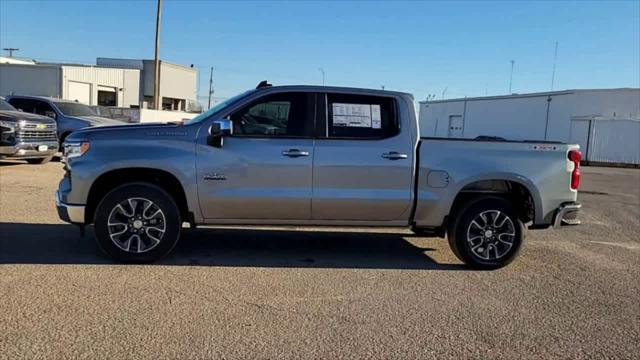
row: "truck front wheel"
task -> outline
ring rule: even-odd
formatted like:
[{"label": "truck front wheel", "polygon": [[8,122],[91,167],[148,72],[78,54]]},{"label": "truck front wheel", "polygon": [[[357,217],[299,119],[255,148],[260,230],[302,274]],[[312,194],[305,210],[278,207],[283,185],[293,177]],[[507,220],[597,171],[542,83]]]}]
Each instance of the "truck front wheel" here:
[{"label": "truck front wheel", "polygon": [[107,194],[101,201],[96,209],[94,224],[97,243],[106,254],[117,260],[125,262],[143,263],[155,261],[167,255],[176,245],[180,234],[181,222],[179,210],[173,198],[165,191],[159,187],[148,183],[132,183],[118,187]]},{"label": "truck front wheel", "polygon": [[496,269],[507,265],[517,257],[524,240],[524,226],[510,202],[504,198],[493,196],[481,196],[462,206],[454,216],[454,220],[450,224],[447,235],[450,246],[456,256],[465,263],[475,268],[482,269]]}]

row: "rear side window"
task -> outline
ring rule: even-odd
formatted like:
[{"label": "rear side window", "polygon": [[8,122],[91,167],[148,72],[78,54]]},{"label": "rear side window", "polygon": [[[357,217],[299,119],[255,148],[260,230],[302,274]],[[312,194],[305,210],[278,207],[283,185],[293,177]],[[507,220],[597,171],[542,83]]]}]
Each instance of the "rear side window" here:
[{"label": "rear side window", "polygon": [[381,139],[394,136],[399,133],[399,126],[394,98],[361,95],[343,94],[327,94],[327,106],[328,138],[335,138]]},{"label": "rear side window", "polygon": [[315,95],[310,93],[293,92],[289,93],[280,93],[263,97],[229,116],[233,123],[233,136],[262,137],[309,137],[313,136],[315,107]]},{"label": "rear side window", "polygon": [[36,104],[34,100],[27,99],[11,98],[10,100],[9,98],[9,103],[16,108],[22,110],[23,112],[30,113],[35,113],[36,108]]}]

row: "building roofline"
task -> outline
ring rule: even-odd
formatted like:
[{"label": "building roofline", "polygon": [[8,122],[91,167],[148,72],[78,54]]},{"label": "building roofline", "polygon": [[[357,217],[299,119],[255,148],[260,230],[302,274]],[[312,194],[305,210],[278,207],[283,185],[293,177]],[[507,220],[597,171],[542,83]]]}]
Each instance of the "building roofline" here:
[{"label": "building roofline", "polygon": [[475,97],[457,98],[437,100],[423,100],[418,103],[422,104],[443,103],[449,102],[468,101],[474,101],[491,100],[502,99],[521,98],[536,97],[556,95],[567,95],[576,93],[587,92],[617,91],[639,91],[640,88],[606,88],[602,89],[571,89],[559,91],[540,92],[517,94],[505,95],[487,96]]}]

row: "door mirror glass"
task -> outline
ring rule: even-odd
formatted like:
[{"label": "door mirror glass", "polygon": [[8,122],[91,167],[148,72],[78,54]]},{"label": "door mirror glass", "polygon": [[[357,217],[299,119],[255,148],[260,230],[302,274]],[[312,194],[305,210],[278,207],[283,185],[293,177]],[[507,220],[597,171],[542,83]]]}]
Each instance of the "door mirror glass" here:
[{"label": "door mirror glass", "polygon": [[44,115],[51,118],[56,119],[56,113],[53,111],[46,111],[45,110]]},{"label": "door mirror glass", "polygon": [[209,130],[209,134],[207,138],[207,144],[211,146],[218,147],[222,147],[223,143],[223,137],[226,136],[231,135],[233,131],[233,124],[231,120],[227,119],[223,119],[221,120],[217,120],[210,126]]}]

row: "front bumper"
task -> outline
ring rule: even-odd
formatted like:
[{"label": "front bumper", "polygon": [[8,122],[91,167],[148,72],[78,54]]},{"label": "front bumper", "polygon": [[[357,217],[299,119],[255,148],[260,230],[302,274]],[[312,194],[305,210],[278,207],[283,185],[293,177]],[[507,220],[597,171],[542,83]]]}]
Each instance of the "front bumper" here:
[{"label": "front bumper", "polygon": [[582,222],[577,218],[579,212],[582,205],[577,202],[571,202],[563,204],[555,211],[552,224],[554,228],[562,226],[573,225],[578,225]]},{"label": "front bumper", "polygon": [[[21,158],[40,158],[54,156],[58,150],[58,143],[54,141],[52,142],[19,142],[10,146],[0,146],[0,157]],[[46,150],[39,151],[40,146],[47,146]]]},{"label": "front bumper", "polygon": [[66,204],[61,201],[59,192],[56,190],[55,196],[56,206],[58,214],[61,220],[69,223],[80,224],[85,224],[85,206],[81,205],[74,205]]}]

